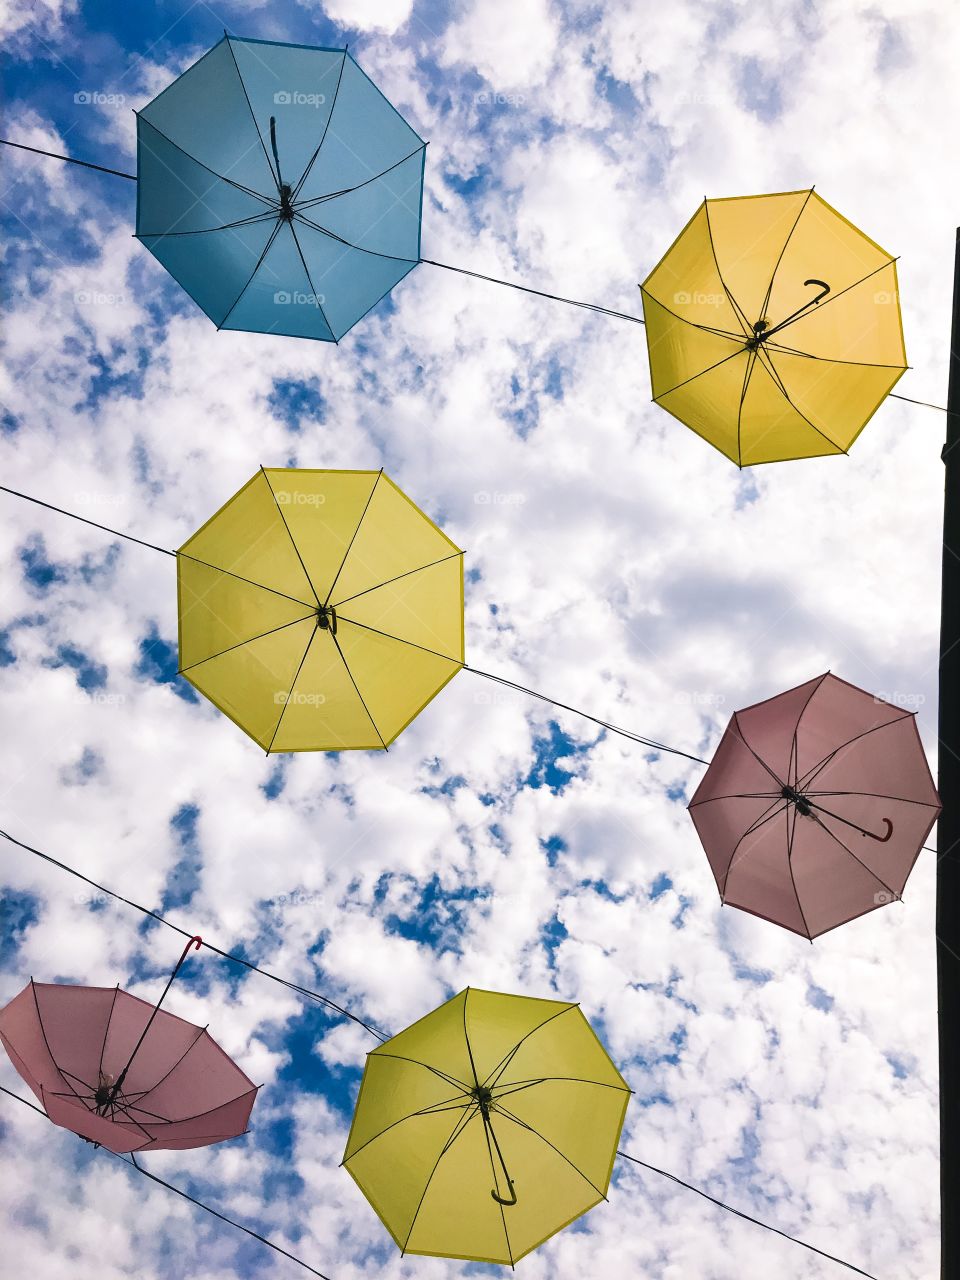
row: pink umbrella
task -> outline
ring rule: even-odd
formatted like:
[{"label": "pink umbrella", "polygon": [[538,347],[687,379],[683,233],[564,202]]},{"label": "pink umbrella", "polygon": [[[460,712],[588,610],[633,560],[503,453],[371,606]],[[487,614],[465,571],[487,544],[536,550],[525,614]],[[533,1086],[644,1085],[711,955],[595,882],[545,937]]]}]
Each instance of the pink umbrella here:
[{"label": "pink umbrella", "polygon": [[0,1013],[0,1040],[18,1072],[34,1093],[54,1123],[118,1154],[149,1149],[180,1149],[209,1145],[244,1134],[258,1088],[204,1030],[159,1008],[190,947],[202,945],[197,936],[189,941],[155,1007],[121,989],[37,983],[32,980]]},{"label": "pink umbrella", "polygon": [[811,939],[876,908],[900,899],[906,880],[941,808],[912,712],[896,707],[828,673],[733,715],[712,761],[688,807],[714,874],[722,901]]}]

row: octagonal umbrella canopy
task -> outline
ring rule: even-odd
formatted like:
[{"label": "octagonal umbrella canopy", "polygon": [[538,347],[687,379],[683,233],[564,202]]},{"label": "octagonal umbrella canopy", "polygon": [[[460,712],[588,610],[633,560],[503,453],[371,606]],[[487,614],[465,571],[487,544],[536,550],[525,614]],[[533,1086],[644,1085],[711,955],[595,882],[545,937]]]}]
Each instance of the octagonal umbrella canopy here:
[{"label": "octagonal umbrella canopy", "polygon": [[138,113],[138,174],[137,236],[218,327],[337,341],[419,262],[420,228],[425,144],[345,51],[226,37]]},{"label": "octagonal umbrella canopy", "polygon": [[895,260],[811,190],[759,196],[705,200],[641,287],[654,400],[740,466],[846,452],[906,368]]},{"label": "octagonal umbrella canopy", "polygon": [[828,673],[734,714],[688,808],[709,860],[723,902],[773,922],[810,939],[901,897],[907,878],[941,807],[916,725],[916,714],[887,702]]},{"label": "octagonal umbrella canopy", "polygon": [[402,1251],[510,1265],[606,1197],[630,1090],[577,1005],[468,988],[369,1054],[343,1162]]},{"label": "octagonal umbrella canopy", "polygon": [[385,748],[464,665],[463,552],[381,471],[262,469],[178,550],[180,673],[268,752]]},{"label": "octagonal umbrella canopy", "polygon": [[0,1040],[12,1063],[54,1123],[116,1153],[207,1146],[244,1134],[258,1089],[206,1031],[121,989],[31,982],[0,1011]]}]

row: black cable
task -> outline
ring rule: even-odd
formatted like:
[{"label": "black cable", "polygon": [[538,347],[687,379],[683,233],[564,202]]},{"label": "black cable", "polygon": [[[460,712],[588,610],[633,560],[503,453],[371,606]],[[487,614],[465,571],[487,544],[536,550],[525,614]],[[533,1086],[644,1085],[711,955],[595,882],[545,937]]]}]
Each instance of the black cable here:
[{"label": "black cable", "polygon": [[889,392],[888,397],[895,398],[906,402],[924,407],[928,407],[946,413],[950,413],[945,407],[909,397],[897,393]]},{"label": "black cable", "polygon": [[709,765],[708,761],[676,748],[671,747],[614,725],[579,709],[555,700],[543,694],[507,679],[479,669],[464,663],[462,669],[530,696],[560,709],[569,711],[590,721],[609,731],[657,751],[673,754],[703,765]]},{"label": "black cable", "polygon": [[[129,1161],[122,1156],[99,1144],[101,1149],[130,1167],[134,1167],[140,1174],[171,1191],[194,1205],[203,1209],[223,1222],[245,1233],[289,1259],[322,1280],[331,1280],[327,1276],[261,1234],[227,1217],[215,1209],[148,1171],[137,1163],[132,1153]],[[0,1085],[2,1092],[28,1106],[46,1118],[46,1113],[40,1108],[14,1092]]]},{"label": "black cable", "polygon": [[7,493],[45,508],[87,524],[116,536],[171,556],[176,556],[176,552],[159,546],[114,529],[43,501],[1,485],[0,491]]},{"label": "black cable", "polygon": [[604,307],[596,304],[575,300],[548,292],[536,289],[517,283],[493,277],[474,271],[421,257],[418,261],[423,264],[432,265],[450,271],[494,283],[543,298],[557,301],[592,311],[597,313],[627,320],[644,326],[645,321],[639,317]]},{"label": "black cable", "polygon": [[51,158],[59,160],[131,180],[137,181],[137,176],[131,174],[70,157],[32,147],[0,138],[0,144],[6,145]]},{"label": "black cable", "polygon": [[783,1231],[728,1205],[704,1191],[682,1180],[623,1151],[618,1150],[616,1155],[657,1174],[700,1196],[716,1206],[725,1210],[740,1218],[759,1226],[807,1249],[826,1259],[837,1263],[870,1280],[877,1280],[873,1276],[850,1263],[827,1253]]},{"label": "black cable", "polygon": [[[327,1009],[359,1025],[380,1041],[385,1042],[389,1037],[357,1016],[325,996],[278,976],[238,956],[223,950],[204,939],[202,945],[221,957],[262,975],[306,997],[313,999]],[[194,936],[155,912],[94,881],[68,865],[0,830],[0,837],[14,845],[65,871],[101,892],[135,909],[187,938]]]},{"label": "black cable", "polygon": [[[582,710],[560,702],[545,695],[502,677],[478,669],[463,662],[463,669],[505,686],[526,694],[548,704],[580,716],[611,732],[655,750],[676,755],[706,766],[710,762],[679,749],[671,747],[609,723]],[[175,557],[177,553],[89,520],[74,513],[0,485],[0,490],[69,517],[91,525],[114,535]]]}]

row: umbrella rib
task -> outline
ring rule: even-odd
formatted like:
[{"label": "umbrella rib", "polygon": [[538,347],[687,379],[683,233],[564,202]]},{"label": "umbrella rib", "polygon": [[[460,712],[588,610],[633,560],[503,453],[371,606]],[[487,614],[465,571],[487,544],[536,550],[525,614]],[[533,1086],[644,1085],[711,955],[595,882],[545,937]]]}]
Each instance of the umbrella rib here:
[{"label": "umbrella rib", "polygon": [[362,695],[347,661],[337,637],[331,632],[331,636],[353,686],[368,718],[375,730],[384,750],[388,749],[387,744]]},{"label": "umbrella rib", "polygon": [[469,1095],[470,1091],[469,1085],[431,1065],[416,1059],[412,1059],[402,1055],[384,1052],[383,1047],[371,1051],[377,1058],[387,1058],[419,1066],[435,1075],[446,1083],[461,1090],[465,1095]]},{"label": "umbrella rib", "polygon": [[143,1100],[158,1088],[182,1062],[202,1037],[207,1028],[201,1028],[193,1041],[189,1044],[180,1057],[173,1064],[166,1073],[157,1080],[147,1089],[140,1092],[137,1105],[143,1102]]},{"label": "umbrella rib", "polygon": [[788,804],[786,815],[787,839],[787,859],[791,882],[805,932],[812,942],[812,934],[804,912],[796,882],[792,863],[793,849],[798,818],[796,808],[791,811]]},{"label": "umbrella rib", "polygon": [[462,1013],[463,1026],[465,1041],[466,1045],[475,1087],[479,1089],[480,1085],[467,1027],[467,1004],[469,999],[470,989],[469,987],[465,991]]},{"label": "umbrella rib", "polygon": [[882,880],[878,874],[858,857],[819,817],[816,813],[810,815],[834,841],[868,873],[883,889],[895,899],[898,899],[900,895]]},{"label": "umbrella rib", "polygon": [[794,402],[788,392],[779,372],[774,364],[770,353],[763,353],[759,347],[757,352],[761,357],[761,362],[764,368],[768,371],[787,402],[793,409],[811,428],[819,436],[841,452],[847,453],[847,451],[812,422]]},{"label": "umbrella rib", "polygon": [[771,777],[781,790],[785,784],[770,767],[765,760],[760,757],[746,739],[739,722],[738,713],[735,712],[732,721],[736,728],[738,738],[754,758],[765,770]]},{"label": "umbrella rib", "polygon": [[811,791],[805,788],[804,795],[808,797],[830,797],[861,796],[871,798],[880,798],[894,802],[918,805],[922,807],[940,809],[939,803],[931,801],[924,801],[902,796],[894,796],[883,793],[876,793],[865,791]]},{"label": "umbrella rib", "polygon": [[[251,1087],[231,1098],[193,1114],[172,1119],[160,1117],[161,1122],[168,1124],[177,1124],[208,1117],[228,1106],[245,1098],[252,1093],[256,1093],[258,1087]],[[137,1122],[131,1116],[131,1123]],[[154,1113],[144,1112],[149,1115]]]},{"label": "umbrella rib", "polygon": [[217,326],[218,330],[222,329],[242,298],[247,289],[252,282],[278,235],[283,221],[278,218],[276,225],[270,235],[249,277],[237,296]]},{"label": "umbrella rib", "polygon": [[210,563],[181,550],[173,553],[177,556],[181,556],[220,573],[226,574],[248,584],[283,598],[302,605],[309,610],[313,610],[315,606],[309,602],[303,601],[298,598],[290,596],[273,588],[247,578],[232,571]]},{"label": "umbrella rib", "polygon": [[31,989],[33,994],[38,1023],[40,1027],[45,1046],[55,1070],[62,1080],[79,1100],[80,1096],[66,1077],[53,1054],[48,1042],[33,978],[31,976]]},{"label": "umbrella rib", "polygon": [[178,669],[178,674],[182,675],[198,667],[265,637],[275,634],[290,627],[299,625],[309,620],[313,613],[278,626],[267,631],[247,638],[232,645],[221,651],[199,661]]},{"label": "umbrella rib", "polygon": [[496,1105],[493,1109],[499,1114],[503,1115],[525,1130],[541,1140],[566,1162],[604,1201],[608,1198],[577,1165],[557,1147],[535,1128],[524,1121],[502,1106]]},{"label": "umbrella rib", "polygon": [[743,355],[746,349],[742,346],[713,364],[687,378],[657,395],[652,397],[654,402],[658,403],[665,397],[684,387],[720,367],[730,360]]},{"label": "umbrella rib", "polygon": [[903,372],[910,366],[877,362],[845,360],[832,357],[818,355],[795,348],[788,347],[782,344],[764,341],[763,346],[765,350],[816,361],[823,363],[862,368],[897,370]]},{"label": "umbrella rib", "polygon": [[813,187],[807,193],[787,236],[776,262],[763,302],[758,320],[762,318],[770,301],[777,273],[791,239],[813,193]]},{"label": "umbrella rib", "polygon": [[865,276],[855,281],[838,292],[834,293],[824,301],[818,304],[815,312],[807,312],[778,326],[778,330],[788,327],[809,316],[821,312],[832,303],[853,289],[858,287],[895,262],[896,258],[889,258]]},{"label": "umbrella rib", "polygon": [[378,485],[383,475],[383,471],[381,467],[375,478],[364,507],[349,543],[323,603],[324,607],[328,606],[334,589],[351,551],[361,526],[369,508]]},{"label": "umbrella rib", "polygon": [[391,165],[363,181],[352,186],[298,203],[297,209],[310,208],[316,205],[334,200],[344,195],[350,194],[382,178],[424,150],[427,144],[422,142],[420,146]]},{"label": "umbrella rib", "polygon": [[143,240],[148,239],[165,239],[219,232],[271,220],[278,216],[274,210],[268,211],[242,219],[217,226],[186,231],[162,232],[139,232],[137,237]]},{"label": "umbrella rib", "polygon": [[404,578],[436,566],[449,560],[461,557],[466,553],[458,551],[419,567],[402,573],[334,603],[334,607],[338,610],[345,604]]},{"label": "umbrella rib", "polygon": [[296,232],[295,222],[291,219],[290,228],[296,248],[305,272],[312,296],[317,307],[335,342],[337,341],[333,328],[323,309],[318,292],[314,283]]},{"label": "umbrella rib", "polygon": [[741,845],[745,839],[774,818],[781,812],[788,810],[789,804],[784,804],[783,809],[778,810],[775,802],[744,831],[737,841],[731,853],[723,878],[723,883],[720,888],[721,900],[725,898],[729,876],[732,872],[734,862]]},{"label": "umbrella rib", "polygon": [[705,804],[723,800],[765,798],[780,798],[780,792],[755,792],[753,793],[733,793],[706,797],[701,800],[692,800],[687,806],[688,810]]},{"label": "umbrella rib", "polygon": [[326,120],[319,144],[307,164],[291,195],[291,202],[295,201],[315,162],[322,148],[333,117],[341,84],[348,51],[344,49],[342,57],[336,86],[330,110]]},{"label": "umbrella rib", "polygon": [[349,1156],[344,1158],[343,1164],[347,1164],[374,1142],[401,1124],[411,1119],[456,1110],[461,1111],[468,1110],[472,1104],[469,1094],[463,1094],[467,1101],[463,1103],[450,1105],[453,1100],[446,1100],[446,1105],[434,1104],[429,1107],[423,1108],[398,1118],[373,1135],[352,1151]]},{"label": "umbrella rib", "polygon": [[744,329],[744,337],[749,338],[752,332],[752,326],[725,283],[719,264],[712,232],[709,207],[709,202],[705,197],[704,202],[705,217],[711,251],[720,282],[737,318]]},{"label": "umbrella rib", "polygon": [[[494,1159],[491,1138],[496,1142],[489,1116],[485,1111],[481,1111],[483,1123],[483,1129],[495,1192],[494,1197],[497,1202],[503,1226],[506,1247],[511,1267],[515,1265],[514,1257],[507,1227],[504,1205],[499,1197],[500,1189],[499,1179]],[[508,1195],[516,1194],[500,1152],[501,1164],[508,1183],[506,1190]],[[499,1143],[497,1149],[499,1154]]]},{"label": "umbrella rib", "polygon": [[855,735],[850,739],[840,744],[806,773],[798,782],[798,787],[806,788],[819,772],[837,756],[839,752],[868,736],[901,722],[909,712],[905,714],[866,729]]},{"label": "umbrella rib", "polygon": [[295,217],[300,219],[306,225],[326,236],[348,249],[391,261],[406,263],[413,265],[429,260],[418,258],[409,258],[376,250],[355,244],[306,217],[299,210],[295,210]]},{"label": "umbrella rib", "polygon": [[145,116],[142,116],[146,123],[152,129],[170,145],[192,162],[205,170],[217,179],[246,194],[271,206],[275,205],[274,199],[244,185],[217,172],[195,157],[174,141]]},{"label": "umbrella rib", "polygon": [[496,1087],[497,1082],[523,1044],[545,1026],[564,1014],[579,1007],[574,1004],[569,1004],[554,1013],[524,1035],[508,1052],[498,1065],[494,1067],[484,1082],[484,1086],[491,1089]]},{"label": "umbrella rib", "polygon": [[267,749],[268,756],[272,749],[281,725],[285,712],[293,694],[297,680],[299,676],[318,630],[320,625],[316,623],[312,632],[293,678],[290,689],[284,702],[274,731]]},{"label": "umbrella rib", "polygon": [[797,787],[799,777],[797,765],[798,759],[798,737],[800,724],[813,698],[822,686],[826,678],[826,672],[816,683],[806,699],[799,713],[793,729],[791,752],[791,764],[793,768],[793,786]]},{"label": "umbrella rib", "polygon": [[443,1157],[462,1134],[472,1118],[471,1113],[467,1112],[457,1122],[454,1128],[440,1152],[427,1179],[423,1192],[419,1200],[404,1241],[401,1252],[405,1252],[415,1226],[416,1221],[439,1165]]},{"label": "umbrella rib", "polygon": [[580,1083],[608,1089],[619,1092],[633,1092],[625,1085],[608,1083],[580,1077],[556,1076],[542,1076],[535,1079],[519,1081],[512,1081],[502,1087],[506,1092],[497,1095],[494,1099],[528,1088],[545,1083],[559,1082],[566,1083]]},{"label": "umbrella rib", "polygon": [[646,295],[651,301],[655,305],[678,322],[712,335],[727,338],[737,343],[739,349],[743,349],[745,345],[743,333],[736,333],[714,326],[709,326],[693,320],[674,311],[659,298],[647,289],[643,283],[639,287],[642,295]]},{"label": "umbrella rib", "polygon": [[115,989],[110,1011],[106,1020],[99,1059],[98,1074],[102,1076],[103,1066],[103,1056],[105,1051],[105,1047],[116,1002],[119,991],[119,984],[117,984]]},{"label": "umbrella rib", "polygon": [[252,107],[240,69],[233,51],[229,36],[226,41],[237,75],[240,84],[250,113],[251,120],[253,124],[272,178],[277,187],[278,197],[280,194],[280,181],[279,176],[274,174],[274,168],[267,150],[254,112]]},{"label": "umbrella rib", "polygon": [[293,536],[288,523],[268,477],[265,468],[261,465],[260,470],[271,494],[278,513],[288,534],[291,543],[303,570],[304,574],[318,607],[320,606],[319,596],[308,572],[299,549]]},{"label": "umbrella rib", "polygon": [[743,384],[738,407],[737,420],[737,453],[738,461],[742,463],[742,444],[741,437],[743,408],[750,381],[756,362],[756,350],[751,350],[748,354]]}]

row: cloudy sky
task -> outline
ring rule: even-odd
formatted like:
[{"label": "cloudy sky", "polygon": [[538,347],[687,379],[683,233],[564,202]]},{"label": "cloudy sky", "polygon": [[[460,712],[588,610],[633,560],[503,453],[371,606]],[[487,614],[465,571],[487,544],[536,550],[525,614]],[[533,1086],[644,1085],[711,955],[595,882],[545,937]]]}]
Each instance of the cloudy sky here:
[{"label": "cloudy sky", "polygon": [[[194,930],[397,1030],[467,985],[580,1001],[633,1089],[625,1149],[881,1277],[930,1277],[938,1260],[934,857],[922,854],[903,901],[810,943],[720,904],[685,805],[703,772],[462,673],[384,754],[269,758],[177,677],[174,561],[0,494],[0,827]],[[652,404],[641,328],[421,266],[338,346],[217,331],[133,237],[135,184],[13,151],[2,157],[6,362],[0,435],[4,483],[166,547],[177,547],[262,464],[385,469],[467,552],[467,660],[701,756],[710,754],[731,711],[828,670],[916,710],[926,744],[934,740],[942,415],[890,400],[848,456],[741,472]],[[902,393],[943,404],[958,174],[954,154],[960,36],[949,6],[915,0],[634,3],[629,0],[219,0],[206,3],[4,0],[8,137],[132,172],[136,110],[229,30],[236,34],[349,48],[422,137],[428,139],[423,255],[637,313],[640,282],[702,199],[811,186],[898,256],[908,357]],[[496,1269],[398,1255],[340,1162],[369,1036],[204,951],[190,961],[168,1007],[210,1029],[262,1089],[248,1138],[217,1148],[145,1158],[147,1167],[270,1236],[330,1276],[447,1279]],[[297,1275],[298,1269],[4,1098],[3,1260],[39,1280]],[[666,1280],[836,1276],[844,1272],[640,1169],[618,1167],[608,1202],[520,1264],[528,1280],[605,1274]],[[0,850],[3,926],[0,1003],[34,978],[125,987],[153,999],[180,950],[176,936],[8,845]],[[4,1057],[0,1084],[26,1092]]]}]

